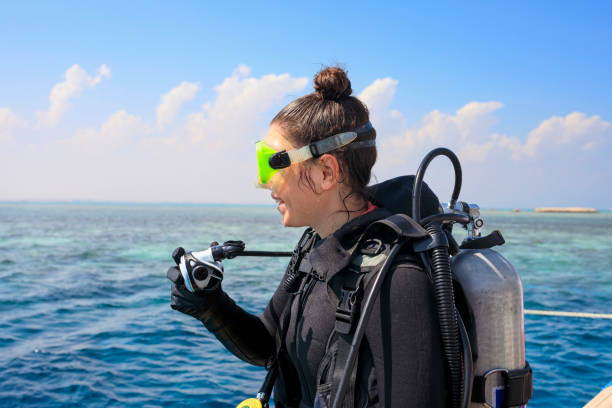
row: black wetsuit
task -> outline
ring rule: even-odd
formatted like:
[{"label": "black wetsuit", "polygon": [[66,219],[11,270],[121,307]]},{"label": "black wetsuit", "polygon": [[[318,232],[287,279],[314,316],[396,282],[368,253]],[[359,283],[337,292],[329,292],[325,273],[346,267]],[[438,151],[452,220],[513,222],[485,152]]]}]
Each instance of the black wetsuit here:
[{"label": "black wetsuit", "polygon": [[[313,407],[316,388],[317,371],[326,349],[326,344],[334,326],[336,305],[328,298],[327,281],[348,265],[350,252],[346,251],[367,225],[391,214],[386,208],[379,208],[346,224],[333,234],[319,241],[307,256],[317,274],[306,278],[312,282],[302,288],[301,295],[292,296],[281,285],[274,294],[264,313],[259,317],[246,312],[234,303],[225,292],[220,291],[212,295],[210,304],[201,320],[233,354],[252,364],[263,365],[270,361],[280,341],[281,333],[285,334],[281,357],[281,376],[275,387],[275,407]],[[436,310],[430,282],[412,253],[406,252],[397,258],[387,276],[370,318],[360,352],[357,383],[361,390],[367,389],[368,407],[442,407],[446,405],[445,370]],[[285,319],[280,316],[290,300],[290,314]]]}]

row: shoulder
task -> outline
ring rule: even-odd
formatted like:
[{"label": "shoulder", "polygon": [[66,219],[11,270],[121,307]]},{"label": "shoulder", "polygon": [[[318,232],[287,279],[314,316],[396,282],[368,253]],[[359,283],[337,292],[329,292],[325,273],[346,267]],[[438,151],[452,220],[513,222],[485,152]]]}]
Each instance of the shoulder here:
[{"label": "shoulder", "polygon": [[[401,303],[418,301],[422,303],[428,303],[431,296],[431,284],[418,255],[414,253],[409,245],[399,251],[391,260],[386,259],[390,254],[390,244],[374,237],[374,241],[367,241],[358,256],[353,259],[353,264],[359,268],[364,277],[364,287],[366,294],[372,287],[385,262],[392,262],[385,276],[380,296],[385,300],[391,300]],[[371,242],[371,249],[367,243]]]}]

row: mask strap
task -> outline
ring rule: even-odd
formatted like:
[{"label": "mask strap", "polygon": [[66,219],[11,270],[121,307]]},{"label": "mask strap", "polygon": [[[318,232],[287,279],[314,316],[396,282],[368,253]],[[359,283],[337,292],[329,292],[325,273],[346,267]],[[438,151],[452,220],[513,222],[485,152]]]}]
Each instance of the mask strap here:
[{"label": "mask strap", "polygon": [[[368,131],[373,128],[372,124],[368,121],[367,123],[351,131],[345,132],[331,136],[327,138],[310,144],[301,148],[287,152],[289,158],[291,163],[296,163],[304,161],[314,157],[319,157],[324,154],[346,145],[354,141],[359,135]],[[363,145],[362,147],[372,147],[369,145]],[[360,145],[365,142],[370,142],[368,141],[361,142],[358,142]]]}]

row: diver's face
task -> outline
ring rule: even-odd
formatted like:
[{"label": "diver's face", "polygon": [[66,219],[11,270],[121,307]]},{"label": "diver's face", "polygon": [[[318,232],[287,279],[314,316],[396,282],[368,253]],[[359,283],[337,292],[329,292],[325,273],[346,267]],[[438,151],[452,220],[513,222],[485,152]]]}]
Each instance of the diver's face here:
[{"label": "diver's face", "polygon": [[[281,213],[283,225],[289,227],[313,226],[318,214],[317,207],[318,195],[313,191],[304,182],[300,183],[300,172],[304,171],[311,172],[311,178],[316,177],[316,171],[312,172],[313,168],[311,161],[301,162],[282,169],[277,173],[263,186],[271,190],[271,196],[277,204],[277,210]],[[264,140],[267,145],[278,151],[295,149],[300,146],[293,146],[284,136],[283,131],[278,125],[272,125],[269,130]],[[312,179],[316,184],[316,179]]]}]

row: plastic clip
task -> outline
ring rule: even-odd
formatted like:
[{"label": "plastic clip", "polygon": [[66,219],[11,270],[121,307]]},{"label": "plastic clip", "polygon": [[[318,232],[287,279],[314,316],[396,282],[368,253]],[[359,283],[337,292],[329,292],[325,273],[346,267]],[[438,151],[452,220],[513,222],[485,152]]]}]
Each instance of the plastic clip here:
[{"label": "plastic clip", "polygon": [[320,157],[321,155],[317,146],[316,143],[311,143],[309,146],[310,151],[313,157],[316,158]]},{"label": "plastic clip", "polygon": [[376,238],[372,238],[367,240],[359,251],[363,254],[373,256],[380,254],[384,249],[384,245],[382,241]]},{"label": "plastic clip", "polygon": [[423,252],[440,247],[449,247],[448,238],[447,240],[446,234],[442,233],[440,234],[434,234],[422,239],[417,241],[413,244],[413,248],[415,252]]},{"label": "plastic clip", "polygon": [[483,375],[475,377],[474,382],[474,387],[471,400],[474,402],[482,403],[487,407],[508,406],[512,407],[526,405],[532,395],[532,371],[527,361],[525,368],[520,369],[510,370],[503,368],[498,368],[490,370]]},{"label": "plastic clip", "polygon": [[348,334],[351,330],[355,316],[354,316],[356,308],[354,307],[357,300],[357,289],[353,290],[347,289],[343,287],[341,290],[341,296],[336,311],[335,318],[336,316],[335,329],[336,331],[343,334]]}]

